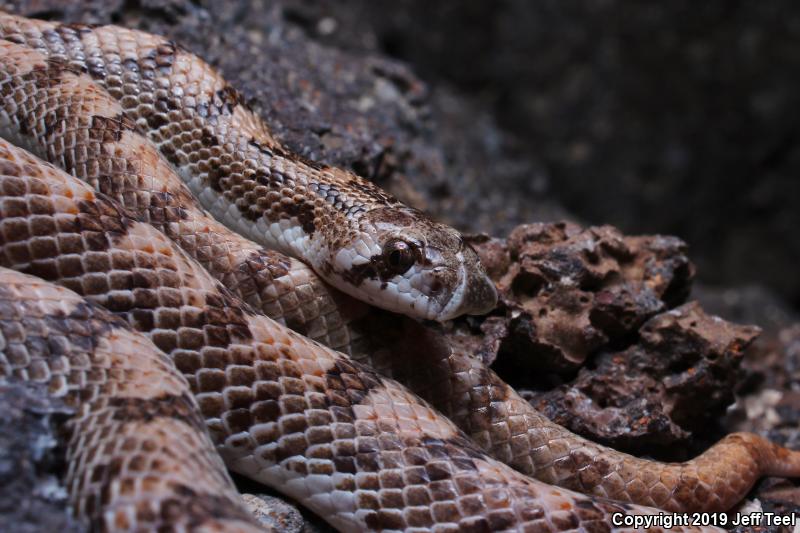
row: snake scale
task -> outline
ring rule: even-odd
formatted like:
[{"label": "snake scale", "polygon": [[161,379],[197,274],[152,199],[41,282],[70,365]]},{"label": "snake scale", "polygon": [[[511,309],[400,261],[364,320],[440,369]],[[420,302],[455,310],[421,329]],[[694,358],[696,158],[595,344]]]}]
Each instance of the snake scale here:
[{"label": "snake scale", "polygon": [[[416,321],[373,311],[357,299],[417,317],[442,320],[491,308],[497,295],[474,254],[455,231],[433,221],[350,173],[303,160],[282,148],[234,89],[200,59],[163,38],[112,26],[65,25],[0,14],[0,132],[7,141],[0,143],[0,267],[0,278],[0,376],[46,382],[54,394],[65,396],[78,412],[70,426],[68,487],[75,512],[99,530],[188,529],[247,531],[257,527],[245,512],[214,449],[229,468],[292,496],[340,529],[611,531],[610,513],[655,513],[636,504],[675,510],[725,510],[740,500],[760,475],[800,475],[799,456],[751,434],[731,435],[691,462],[670,465],[639,459],[588,442],[547,421],[479,361],[454,351]],[[451,418],[452,422],[391,378],[396,377]],[[409,346],[410,337],[422,342],[422,352]]]}]

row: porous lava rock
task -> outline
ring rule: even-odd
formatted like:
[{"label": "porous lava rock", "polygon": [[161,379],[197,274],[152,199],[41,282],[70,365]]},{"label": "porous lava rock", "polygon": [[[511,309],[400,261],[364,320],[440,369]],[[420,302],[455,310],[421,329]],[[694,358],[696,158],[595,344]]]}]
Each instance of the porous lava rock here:
[{"label": "porous lava rock", "polygon": [[509,374],[517,375],[521,381],[533,371],[569,375],[581,367],[589,355],[603,347],[621,343],[649,318],[684,299],[690,288],[694,270],[687,256],[685,243],[675,237],[655,236],[626,237],[610,226],[584,228],[568,222],[527,224],[515,228],[506,240],[477,236],[470,241],[495,280],[500,293],[500,306],[493,315],[478,325],[468,319],[458,331],[462,339],[466,326],[474,330],[475,352],[483,355],[489,364],[498,358]]},{"label": "porous lava rock", "polygon": [[757,327],[736,325],[705,313],[695,301],[650,318],[640,329],[638,342],[623,351],[604,351],[595,358],[591,367],[582,368],[574,380],[544,393],[526,392],[532,404],[549,418],[582,435],[628,451],[655,453],[675,459],[684,459],[674,446],[691,455],[690,437],[707,435],[717,427],[727,408],[734,400],[734,391],[739,380],[741,363],[745,351],[760,332]]}]

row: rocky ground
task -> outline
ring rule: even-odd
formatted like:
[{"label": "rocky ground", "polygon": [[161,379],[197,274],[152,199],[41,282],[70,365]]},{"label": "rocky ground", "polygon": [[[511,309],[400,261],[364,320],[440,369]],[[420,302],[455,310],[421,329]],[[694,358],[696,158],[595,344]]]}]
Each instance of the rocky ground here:
[{"label": "rocky ground", "polygon": [[[788,2],[637,5],[620,1],[530,2],[313,1],[303,0],[209,2],[140,0],[85,1],[22,0],[0,3],[5,10],[59,20],[120,24],[165,34],[217,65],[290,148],[308,158],[351,168],[411,203],[475,235],[472,239],[502,291],[501,305],[486,318],[461,320],[449,326],[450,339],[472,349],[523,392],[537,408],[574,431],[632,453],[673,461],[692,456],[728,431],[751,430],[800,449],[800,279],[797,275],[800,189],[799,94],[785,73],[800,67],[800,43],[787,37],[800,22],[800,12]],[[13,430],[0,433],[0,492],[0,513],[32,528],[79,530],[63,513],[64,496],[57,483],[59,449],[51,446],[65,413],[36,390],[16,387],[0,389],[1,422]],[[326,530],[319,521],[268,497],[251,501],[269,521],[287,531]],[[795,509],[800,495],[792,482],[766,479],[750,494],[766,508]],[[634,236],[650,232],[682,237]],[[243,491],[258,490],[242,480]]]}]

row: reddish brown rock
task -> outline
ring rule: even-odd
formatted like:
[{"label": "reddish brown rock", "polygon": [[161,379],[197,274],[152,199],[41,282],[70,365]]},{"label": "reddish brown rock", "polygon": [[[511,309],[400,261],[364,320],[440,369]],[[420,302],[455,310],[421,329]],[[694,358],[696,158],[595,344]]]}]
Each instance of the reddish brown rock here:
[{"label": "reddish brown rock", "polygon": [[493,316],[478,328],[470,323],[475,339],[474,350],[491,363],[501,353],[501,364],[524,369],[567,375],[577,370],[590,354],[606,346],[620,342],[650,317],[682,299],[688,292],[694,271],[685,253],[685,244],[678,239],[669,237],[624,237],[615,229],[607,226],[584,228],[569,223],[519,225],[505,241],[480,237],[471,241],[500,289],[501,300],[498,312],[502,317]]},{"label": "reddish brown rock", "polygon": [[553,420],[589,438],[631,451],[666,454],[669,458],[682,459],[670,447],[678,442],[685,449],[694,433],[707,434],[709,429],[714,428],[734,399],[733,393],[740,376],[740,365],[745,349],[759,333],[758,328],[731,324],[717,317],[708,315],[694,302],[650,318],[639,330],[639,342],[619,352],[606,351],[595,358],[592,367],[584,367],[573,381],[544,393],[526,393],[533,405]]},{"label": "reddish brown rock", "polygon": [[498,308],[488,318],[464,318],[450,327],[449,339],[461,349],[476,354],[519,389],[548,417],[584,436],[626,450],[677,459],[692,454],[691,446],[699,449],[705,441],[719,436],[719,421],[732,401],[743,374],[740,369],[744,351],[759,333],[758,328],[736,325],[705,313],[696,302],[670,310],[688,296],[695,271],[686,254],[686,245],[677,238],[658,236],[625,236],[610,226],[582,228],[570,223],[522,225],[512,231],[507,240],[478,237],[471,240],[502,294]]}]

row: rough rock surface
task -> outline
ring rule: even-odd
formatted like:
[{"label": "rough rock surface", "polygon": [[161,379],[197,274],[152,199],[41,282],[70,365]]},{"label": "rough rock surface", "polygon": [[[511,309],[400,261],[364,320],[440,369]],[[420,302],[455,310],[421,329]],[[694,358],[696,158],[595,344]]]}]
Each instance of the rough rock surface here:
[{"label": "rough rock surface", "polygon": [[[461,322],[473,327],[474,350],[489,364],[497,358],[501,374],[515,377],[512,382],[527,383],[543,370],[568,376],[582,366],[588,356],[603,347],[624,343],[648,318],[683,300],[689,291],[694,272],[682,240],[670,237],[626,237],[610,226],[584,228],[568,223],[536,223],[516,227],[506,241],[479,237],[473,239],[473,244],[496,282],[501,295],[499,310],[475,329],[473,318]],[[456,327],[457,336],[463,341],[465,329]]]},{"label": "rough rock surface", "polygon": [[467,353],[478,354],[550,418],[580,434],[630,452],[657,455],[673,460],[683,459],[705,441],[719,435],[718,421],[734,399],[743,353],[760,331],[756,327],[738,326],[705,313],[696,302],[672,308],[683,302],[689,293],[693,272],[684,243],[676,238],[658,236],[640,237],[624,236],[609,226],[583,228],[569,223],[519,225],[506,240],[477,237],[472,240],[502,294],[498,309],[488,318],[468,318],[457,321],[448,336]]},{"label": "rough rock surface", "polygon": [[[250,510],[262,524],[270,530],[285,533],[323,533],[335,531],[320,521],[308,521],[295,506],[278,497],[259,492],[258,494],[243,493],[243,499]],[[259,489],[263,492],[263,486]],[[317,526],[316,522],[321,522]]]},{"label": "rough rock surface", "polygon": [[[739,400],[728,413],[724,421],[726,431],[751,431],[761,434],[778,443],[794,449],[800,449],[800,357],[800,320],[793,325],[758,340],[746,353],[743,366],[746,376],[739,388]],[[765,510],[784,514],[791,513],[800,516],[800,490],[797,481],[777,478],[765,478],[751,492],[751,497],[758,499]],[[736,312],[742,312],[741,301],[748,301],[742,297],[736,304]],[[771,528],[763,531],[784,531],[791,533],[792,529]]]},{"label": "rough rock surface", "polygon": [[595,357],[591,368],[583,367],[574,381],[541,394],[527,392],[532,404],[549,418],[583,435],[618,448],[633,452],[655,454],[669,460],[683,460],[696,453],[696,439],[713,435],[726,409],[734,400],[734,390],[740,378],[740,365],[746,348],[759,333],[758,328],[735,325],[704,313],[697,303],[690,303],[653,317],[641,327],[637,343],[621,352],[603,352]]},{"label": "rough rock surface", "polygon": [[43,387],[0,382],[0,531],[23,533],[31,533],[43,531],[57,531],[61,533],[80,533],[87,530],[73,519],[67,510],[67,493],[61,482],[63,471],[63,449],[58,447],[58,430],[70,413],[59,401],[49,400]]},{"label": "rough rock surface", "polygon": [[748,379],[743,382],[740,392],[745,396],[729,414],[727,422],[728,426],[737,430],[765,432],[773,439],[791,447],[800,447],[800,322],[781,331],[776,335],[756,343],[747,355],[745,367]]}]

